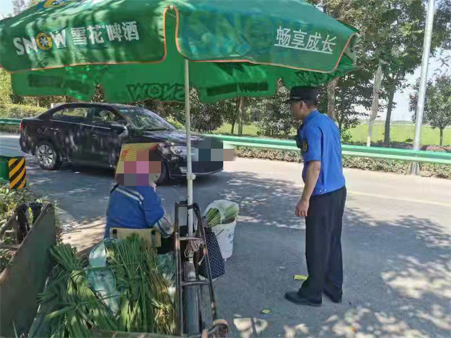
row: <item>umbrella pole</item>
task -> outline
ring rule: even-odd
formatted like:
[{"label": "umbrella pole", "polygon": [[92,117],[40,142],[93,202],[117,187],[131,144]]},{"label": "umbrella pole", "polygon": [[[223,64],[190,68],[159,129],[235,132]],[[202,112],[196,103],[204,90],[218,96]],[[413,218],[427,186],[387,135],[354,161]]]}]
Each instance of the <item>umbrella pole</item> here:
[{"label": "umbrella pole", "polygon": [[[192,206],[193,202],[193,183],[195,176],[192,172],[192,162],[191,135],[190,112],[190,101],[189,74],[189,61],[185,59],[184,67],[185,81],[185,101],[186,135],[187,157],[187,194],[188,206]],[[194,234],[194,221],[193,210],[191,207],[188,211],[188,235],[191,236]]]}]

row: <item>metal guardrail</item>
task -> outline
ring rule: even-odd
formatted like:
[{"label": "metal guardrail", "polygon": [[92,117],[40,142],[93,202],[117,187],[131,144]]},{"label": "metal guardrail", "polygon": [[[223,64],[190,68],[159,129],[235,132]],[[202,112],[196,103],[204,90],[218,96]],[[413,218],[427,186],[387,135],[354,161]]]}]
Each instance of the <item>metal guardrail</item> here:
[{"label": "metal guardrail", "polygon": [[[370,158],[376,158],[414,162],[424,162],[440,164],[446,164],[451,165],[451,153],[424,151],[417,151],[405,149],[374,147],[347,145],[342,145],[342,151],[343,155]],[[222,135],[216,135],[210,134],[209,136],[218,138],[227,144],[234,146],[238,146],[254,148],[260,148],[284,150],[299,151],[296,145],[296,142],[292,140],[285,140],[250,137],[242,137]]]},{"label": "metal guardrail", "polygon": [[[342,145],[342,151],[343,155],[370,158],[376,158],[414,162],[421,162],[451,165],[451,153],[424,151],[419,151],[404,149],[359,146],[347,145]],[[223,135],[210,134],[206,136],[216,137],[228,145],[255,148],[259,148],[283,150],[299,151],[294,140],[286,140],[251,137],[243,137]],[[22,119],[16,119],[0,118],[0,125],[19,125]]]},{"label": "metal guardrail", "polygon": [[0,125],[15,125],[19,126],[21,121],[21,119],[13,118],[0,118]]}]

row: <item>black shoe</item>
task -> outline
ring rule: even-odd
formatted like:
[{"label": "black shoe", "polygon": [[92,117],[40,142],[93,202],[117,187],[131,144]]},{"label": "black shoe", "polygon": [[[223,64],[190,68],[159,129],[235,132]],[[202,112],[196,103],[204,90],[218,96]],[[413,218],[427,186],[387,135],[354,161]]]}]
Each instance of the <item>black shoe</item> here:
[{"label": "black shoe", "polygon": [[321,299],[310,299],[305,297],[301,295],[297,292],[293,291],[294,292],[288,292],[285,294],[285,298],[289,301],[299,305],[307,305],[315,307],[319,307],[323,304]]},{"label": "black shoe", "polygon": [[343,292],[341,290],[339,291],[336,290],[332,291],[331,288],[327,288],[327,286],[323,291],[324,293],[332,302],[337,303],[341,303],[342,301]]}]

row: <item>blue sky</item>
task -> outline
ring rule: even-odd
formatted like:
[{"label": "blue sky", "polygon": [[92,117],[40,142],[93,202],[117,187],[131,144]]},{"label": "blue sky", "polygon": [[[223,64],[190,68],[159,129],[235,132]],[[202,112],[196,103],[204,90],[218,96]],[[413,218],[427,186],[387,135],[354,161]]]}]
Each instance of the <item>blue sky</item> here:
[{"label": "blue sky", "polygon": [[[393,113],[392,120],[406,120],[410,121],[412,114],[409,110],[409,96],[413,89],[409,88],[402,93],[398,91],[395,96],[395,102],[398,104]],[[12,13],[13,9],[11,0],[0,0],[0,18],[5,15]],[[432,77],[434,73],[441,65],[438,60],[432,59],[430,63],[429,72],[429,77]],[[415,84],[416,80],[420,75],[420,69],[417,69],[414,74],[408,77],[408,84]],[[380,119],[385,119],[385,112],[381,114]]]},{"label": "blue sky", "polygon": [[13,12],[12,0],[0,0],[0,18],[2,14],[5,15],[7,15]]},{"label": "blue sky", "polygon": [[[409,112],[409,97],[413,90],[412,88],[408,88],[403,92],[397,92],[394,99],[397,104],[392,116],[392,120],[408,120],[410,121],[413,114],[412,112]],[[434,73],[441,68],[441,62],[435,58],[431,58],[429,64],[428,79],[434,77]],[[421,71],[421,67],[416,69],[413,75],[409,75],[407,78],[407,82],[411,85],[414,85],[420,76]],[[381,115],[380,119],[385,119],[385,112]],[[451,55],[449,51],[446,55]]]}]

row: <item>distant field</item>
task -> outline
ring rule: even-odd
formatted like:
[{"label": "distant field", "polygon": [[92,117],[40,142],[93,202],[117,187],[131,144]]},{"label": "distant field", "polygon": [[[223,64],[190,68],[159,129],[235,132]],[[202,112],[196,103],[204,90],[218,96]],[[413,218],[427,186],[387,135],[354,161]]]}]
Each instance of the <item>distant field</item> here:
[{"label": "distant field", "polygon": [[[391,140],[395,142],[409,142],[411,143],[414,137],[414,131],[415,127],[413,123],[405,122],[394,122],[391,127]],[[431,145],[439,145],[439,129],[433,129],[429,126],[423,126],[422,131],[422,144]],[[361,124],[350,130],[353,142],[366,142],[368,130],[368,124]],[[372,140],[375,142],[383,140],[384,126],[384,122],[376,122],[373,128],[373,135]],[[256,136],[259,129],[257,125],[245,125],[243,128],[243,135]],[[443,145],[451,145],[451,127],[444,130],[444,136]],[[230,134],[231,130],[231,124],[224,124],[221,128],[217,129],[214,133],[226,134]],[[235,135],[237,132],[237,127],[235,127]]]},{"label": "distant field", "polygon": [[[391,127],[391,140],[397,142],[407,142],[407,140],[414,140],[415,128],[414,124],[398,123],[394,123]],[[438,129],[434,129],[429,126],[423,126],[422,131],[422,144],[433,145],[439,145],[440,133]],[[350,130],[353,142],[366,142],[368,130],[368,124],[361,124],[351,130]],[[376,142],[384,139],[384,123],[376,123],[373,128],[373,135],[372,140]],[[447,128],[444,132],[443,145],[451,145],[451,128]]]},{"label": "distant field", "polygon": [[[258,131],[260,130],[258,126],[254,125],[244,125],[243,128],[243,134],[249,136],[256,136]],[[230,134],[231,132],[231,124],[225,123],[227,124],[224,124],[213,133],[222,134]],[[235,126],[235,130],[234,133],[237,134],[238,130],[238,126]]]}]

